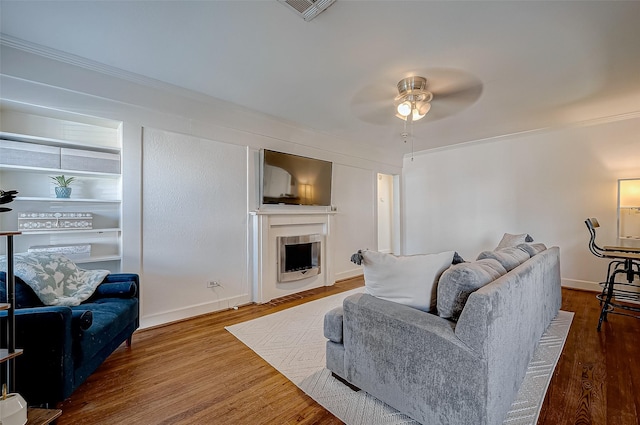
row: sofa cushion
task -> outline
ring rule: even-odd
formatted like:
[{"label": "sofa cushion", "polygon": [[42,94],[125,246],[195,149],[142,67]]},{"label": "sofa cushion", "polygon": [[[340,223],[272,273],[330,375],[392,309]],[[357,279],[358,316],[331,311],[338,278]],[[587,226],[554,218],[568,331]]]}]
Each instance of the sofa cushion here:
[{"label": "sofa cushion", "polygon": [[528,252],[517,247],[509,247],[498,250],[492,251],[482,251],[477,258],[477,260],[490,258],[496,260],[508,271],[509,271],[528,260],[530,256]]},{"label": "sofa cushion", "polygon": [[547,249],[547,247],[542,243],[525,243],[517,245],[517,248],[521,249],[525,251],[532,257]]},{"label": "sofa cushion", "polygon": [[85,310],[91,310],[93,318],[92,325],[74,340],[74,344],[78,344],[75,361],[86,361],[94,357],[108,342],[112,340],[137,319],[138,313],[138,302],[137,298],[122,299],[98,299],[94,302],[87,302],[75,307],[71,307],[72,311]]},{"label": "sofa cushion", "polygon": [[455,251],[450,251],[433,254],[424,254],[405,256],[399,256],[366,250],[362,253],[364,268],[365,292],[379,298],[407,305],[425,311],[429,311],[435,306],[437,281],[444,270],[451,266]]},{"label": "sofa cushion", "polygon": [[493,281],[499,277],[507,273],[504,267],[495,259],[487,258],[473,262],[456,264],[452,266],[442,274],[437,286],[437,311],[439,316],[448,319],[457,320],[461,313],[468,298],[471,293]]},{"label": "sofa cushion", "polygon": [[530,235],[526,233],[520,234],[513,234],[505,233],[502,238],[498,245],[495,249],[496,250],[502,249],[508,247],[514,247],[522,243],[529,242],[533,242],[534,240]]}]

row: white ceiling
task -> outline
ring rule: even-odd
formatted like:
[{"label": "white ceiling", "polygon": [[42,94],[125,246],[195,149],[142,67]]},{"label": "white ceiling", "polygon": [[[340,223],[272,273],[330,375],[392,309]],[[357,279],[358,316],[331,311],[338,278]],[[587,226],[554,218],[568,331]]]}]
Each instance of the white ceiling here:
[{"label": "white ceiling", "polygon": [[[243,1],[0,1],[2,34],[58,50],[218,98],[331,135],[362,147],[382,148],[395,157],[411,149],[401,141],[403,122],[392,115],[397,81],[409,75],[427,76],[435,95],[431,112],[414,126],[415,150],[419,150],[640,111],[640,1],[353,1],[339,0],[309,23],[275,0]],[[464,86],[468,89],[447,98],[437,94]]]}]

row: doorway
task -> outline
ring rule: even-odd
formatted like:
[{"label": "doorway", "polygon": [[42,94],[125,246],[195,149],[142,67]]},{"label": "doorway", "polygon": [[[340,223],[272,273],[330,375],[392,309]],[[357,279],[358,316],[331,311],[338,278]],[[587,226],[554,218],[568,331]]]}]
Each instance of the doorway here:
[{"label": "doorway", "polygon": [[400,250],[399,213],[399,176],[377,173],[377,220],[378,224],[377,239],[377,248],[379,252],[398,254]]}]

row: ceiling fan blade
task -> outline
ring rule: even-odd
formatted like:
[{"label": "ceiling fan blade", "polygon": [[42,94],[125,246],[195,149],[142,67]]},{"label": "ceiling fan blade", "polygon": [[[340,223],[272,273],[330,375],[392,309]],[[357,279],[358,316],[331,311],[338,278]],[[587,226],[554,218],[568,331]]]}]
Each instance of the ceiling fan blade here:
[{"label": "ceiling fan blade", "polygon": [[433,94],[432,107],[427,117],[429,121],[433,121],[458,114],[478,101],[482,94],[483,86],[480,80],[465,73],[454,70],[447,76],[446,69],[439,80],[434,79],[433,85],[429,87]]},{"label": "ceiling fan blade", "polygon": [[356,93],[352,99],[351,104],[351,109],[356,117],[363,121],[374,124],[380,125],[384,125],[395,122],[395,107],[393,101],[397,93],[394,86],[388,87],[377,85],[370,85],[363,88]]}]

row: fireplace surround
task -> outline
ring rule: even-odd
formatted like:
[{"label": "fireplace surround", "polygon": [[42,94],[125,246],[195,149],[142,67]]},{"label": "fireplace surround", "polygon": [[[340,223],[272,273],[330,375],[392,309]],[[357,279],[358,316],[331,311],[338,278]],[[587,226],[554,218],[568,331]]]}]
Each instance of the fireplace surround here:
[{"label": "fireplace surround", "polygon": [[[331,255],[333,222],[336,212],[325,208],[284,209],[278,208],[264,208],[250,212],[252,226],[251,237],[251,264],[249,274],[252,290],[252,300],[257,303],[266,303],[274,299],[319,287],[333,285],[335,281]],[[303,254],[306,264],[293,263],[288,265],[281,260],[282,252],[294,238],[302,237],[300,247],[288,249],[297,254]],[[312,259],[317,251],[317,261]],[[281,264],[286,272],[283,277]],[[285,270],[296,268],[300,270],[289,270],[290,274]],[[285,246],[281,247],[283,241]]]}]

